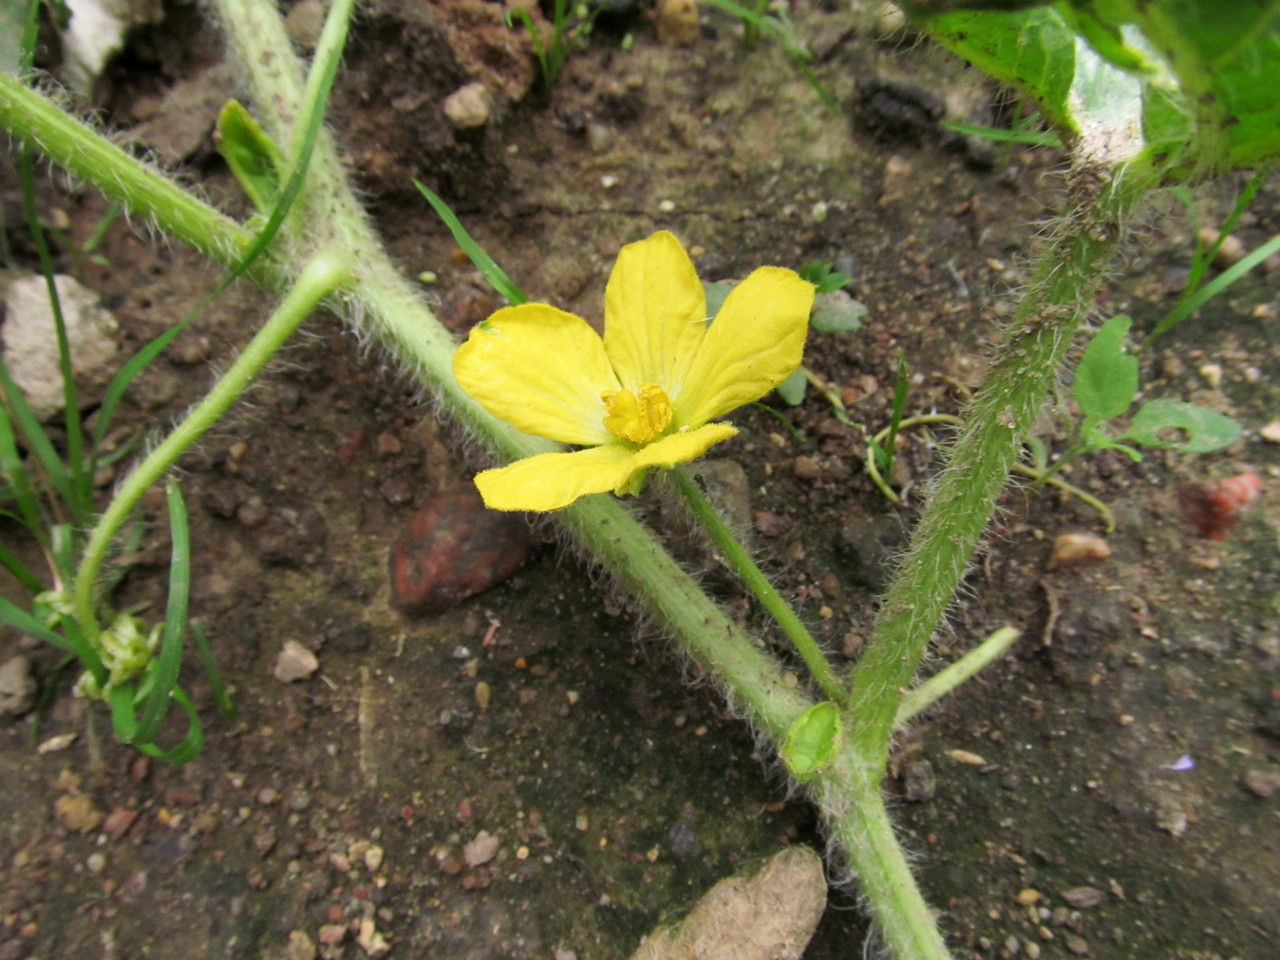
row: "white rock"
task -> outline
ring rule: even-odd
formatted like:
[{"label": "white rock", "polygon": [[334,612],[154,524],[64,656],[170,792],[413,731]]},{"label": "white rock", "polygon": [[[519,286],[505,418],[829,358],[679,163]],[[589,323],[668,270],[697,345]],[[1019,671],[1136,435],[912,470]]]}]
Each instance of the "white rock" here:
[{"label": "white rock", "polygon": [[315,654],[296,640],[287,640],[277,658],[273,673],[274,678],[283,683],[290,683],[310,676],[319,668],[318,660]]},{"label": "white rock", "polygon": [[30,659],[24,655],[19,654],[14,656],[0,665],[0,713],[16,716],[24,715],[31,710],[35,703],[38,687],[34,676]]},{"label": "white rock", "polygon": [[444,100],[443,108],[447,118],[457,129],[471,129],[483,126],[489,121],[492,110],[490,95],[482,83],[474,82],[460,88]]},{"label": "white rock", "polygon": [[[63,409],[63,392],[55,324],[44,277],[34,276],[13,281],[8,289],[2,338],[5,360],[15,381],[40,419],[47,420]],[[118,348],[113,336],[119,325],[109,312],[99,306],[97,295],[70,276],[57,275],[55,281],[65,323],[80,406],[85,407],[98,403],[117,367],[114,361]]]},{"label": "white rock", "polygon": [[499,850],[499,840],[485,831],[480,831],[473,840],[464,846],[464,860],[467,866],[474,867],[482,865],[492,860]]},{"label": "white rock", "polygon": [[805,846],[786,848],[773,856],[752,876],[746,871],[719,882],[701,899],[687,918],[675,926],[660,928],[649,935],[633,955],[631,960],[687,960],[693,956],[703,960],[799,960],[825,909],[827,885],[820,857]]}]

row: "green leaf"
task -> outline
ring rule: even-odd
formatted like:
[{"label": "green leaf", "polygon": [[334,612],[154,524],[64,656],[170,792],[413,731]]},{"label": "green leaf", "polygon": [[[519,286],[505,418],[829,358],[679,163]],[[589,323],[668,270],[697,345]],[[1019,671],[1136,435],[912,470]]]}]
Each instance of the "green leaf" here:
[{"label": "green leaf", "polygon": [[1077,367],[1072,392],[1083,413],[1087,423],[1108,420],[1123,414],[1128,410],[1137,394],[1139,367],[1137,358],[1126,352],[1124,346],[1125,338],[1132,322],[1128,316],[1119,315],[1110,319],[1096,332],[1085,350]]},{"label": "green leaf", "polygon": [[216,126],[216,139],[218,150],[259,213],[269,214],[280,193],[287,166],[286,160],[281,150],[239,102],[233,99],[225,104],[218,116]]},{"label": "green leaf", "polygon": [[796,272],[803,279],[811,283],[816,287],[818,295],[832,292],[840,289],[852,281],[852,276],[841,271],[833,271],[831,262],[827,260],[817,260],[803,264]]},{"label": "green leaf", "polygon": [[[1126,439],[1150,447],[1174,449],[1191,453],[1208,453],[1231,444],[1241,435],[1240,425],[1230,418],[1194,404],[1170,400],[1157,400],[1146,403],[1135,414],[1128,430],[1120,439]],[[1178,431],[1186,434],[1186,439],[1171,438],[1166,435],[1168,431]]]},{"label": "green leaf", "polygon": [[831,333],[855,331],[862,327],[862,321],[868,312],[867,306],[838,289],[831,293],[819,295],[815,302],[810,322],[812,328],[821,332]]},{"label": "green leaf", "polygon": [[839,749],[842,738],[841,710],[833,701],[823,701],[809,708],[792,723],[780,751],[782,759],[792,777],[799,782],[804,782],[812,778],[831,763]]},{"label": "green leaf", "polygon": [[798,406],[804,401],[807,385],[807,378],[803,367],[796,370],[776,388],[777,392],[789,406]]},{"label": "green leaf", "polygon": [[732,281],[718,281],[707,283],[702,283],[706,300],[706,309],[707,317],[713,319],[718,313],[729,293],[736,284]]}]

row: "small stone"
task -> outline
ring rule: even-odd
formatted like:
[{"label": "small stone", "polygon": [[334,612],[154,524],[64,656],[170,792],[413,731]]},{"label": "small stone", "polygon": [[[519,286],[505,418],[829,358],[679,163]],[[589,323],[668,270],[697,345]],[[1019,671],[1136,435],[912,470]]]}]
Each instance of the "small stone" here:
[{"label": "small stone", "polygon": [[106,865],[106,858],[104,854],[100,852],[96,852],[89,855],[86,859],[85,866],[91,873],[98,874],[104,870]]},{"label": "small stone", "polygon": [[1061,898],[1071,906],[1080,909],[1088,909],[1098,906],[1106,898],[1102,890],[1089,886],[1081,886],[1061,892]]},{"label": "small stone", "polygon": [[384,458],[396,455],[401,453],[402,447],[401,442],[395,434],[384,431],[377,436],[376,443],[376,451],[378,456]]},{"label": "small stone", "polygon": [[658,41],[667,46],[690,46],[696,42],[700,34],[697,6],[695,0],[662,0],[658,8],[656,24]]},{"label": "small stone", "polygon": [[316,947],[307,934],[300,930],[292,930],[289,935],[285,951],[285,960],[315,960],[317,953]]},{"label": "small stone", "polygon": [[528,551],[529,531],[521,515],[487,510],[476,493],[469,491],[434,498],[410,518],[406,531],[393,543],[390,556],[390,575],[394,605],[406,613],[418,614],[447,608],[512,576],[525,561]]},{"label": "small stone", "polygon": [[906,767],[904,773],[904,796],[908,801],[917,802],[922,802],[930,800],[936,795],[936,777],[932,764],[926,760],[920,760],[909,763]]},{"label": "small stone", "polygon": [[42,755],[56,752],[60,752],[70,747],[78,737],[77,733],[68,733],[60,734],[49,737],[40,743],[37,747],[37,753]]},{"label": "small stone", "polygon": [[976,766],[986,766],[987,762],[983,757],[975,753],[961,749],[948,750],[946,755],[957,762],[967,765]]},{"label": "small stone", "polygon": [[0,713],[15,716],[21,716],[29,712],[35,705],[38,687],[34,674],[31,660],[24,655],[19,654],[12,657],[0,665]]},{"label": "small stone", "polygon": [[289,683],[309,677],[320,667],[316,655],[296,640],[288,640],[284,645],[277,659],[273,672],[274,678],[283,683]]},{"label": "small stone", "polygon": [[1039,891],[1032,888],[1023,888],[1015,897],[1016,902],[1020,905],[1025,906],[1032,906],[1042,900],[1043,896]]},{"label": "small stone", "polygon": [[1079,533],[1066,533],[1055,538],[1047,566],[1048,571],[1064,566],[1105,559],[1111,555],[1111,548],[1107,541],[1101,537],[1093,534]]},{"label": "small stone", "polygon": [[1280,771],[1268,770],[1249,770],[1243,775],[1242,784],[1247,790],[1264,799],[1269,798],[1278,791],[1280,791]]},{"label": "small stone", "polygon": [[879,203],[883,206],[891,204],[910,195],[916,186],[917,176],[913,164],[904,158],[894,155],[886,161],[883,173]]},{"label": "small stone", "polygon": [[108,814],[101,825],[102,832],[113,838],[118,838],[126,833],[134,823],[139,815],[138,811],[121,807],[117,807]]},{"label": "small stone", "polygon": [[254,496],[243,503],[236,509],[236,518],[238,522],[247,528],[252,529],[261,525],[266,519],[269,513],[268,509],[259,497]]},{"label": "small stone", "polygon": [[348,932],[346,926],[342,924],[325,924],[320,927],[317,938],[322,945],[331,946],[336,946],[342,943]]},{"label": "small stone", "polygon": [[379,493],[388,504],[395,506],[401,506],[412,502],[414,494],[413,487],[406,480],[393,478],[386,481],[379,486]]},{"label": "small stone", "polygon": [[[1225,237],[1221,245],[1215,254],[1213,261],[1213,265],[1219,269],[1225,269],[1237,264],[1246,254],[1243,242],[1233,234]],[[1199,230],[1199,240],[1203,246],[1209,247],[1217,241],[1219,234],[1219,230],[1211,226],[1205,226]]]},{"label": "small stone", "polygon": [[482,83],[474,82],[460,88],[446,98],[443,108],[446,116],[456,129],[467,130],[481,127],[490,121],[492,110],[492,101],[486,88]]},{"label": "small stone", "polygon": [[270,830],[265,830],[255,834],[253,838],[253,845],[260,858],[266,858],[274,849],[278,840],[276,833]]},{"label": "small stone", "polygon": [[383,865],[385,854],[384,850],[380,845],[372,844],[364,851],[363,858],[366,867],[371,873],[376,871]]},{"label": "small stone", "polygon": [[498,851],[500,843],[498,839],[484,831],[480,831],[473,840],[464,847],[463,855],[466,865],[474,868],[487,863],[495,857]]},{"label": "small stone", "polygon": [[1275,419],[1259,429],[1259,435],[1265,440],[1272,443],[1280,443],[1280,419]]},{"label": "small stone", "polygon": [[821,477],[822,471],[820,464],[811,457],[801,455],[797,457],[793,462],[793,470],[797,477],[803,479],[812,481]]},{"label": "small stone", "polygon": [[757,531],[767,537],[777,537],[785,535],[790,529],[793,522],[790,517],[781,516],[768,511],[757,511],[754,516],[754,524]]},{"label": "small stone", "polygon": [[1064,938],[1064,942],[1067,950],[1071,953],[1078,956],[1089,956],[1091,952],[1088,942],[1078,935],[1067,933]]},{"label": "small stone", "polygon": [[361,921],[357,935],[357,942],[367,955],[374,958],[383,956],[390,951],[391,946],[381,933],[377,932],[375,923],[372,918],[367,918]]},{"label": "small stone", "polygon": [[83,793],[62,794],[55,802],[54,815],[58,822],[67,829],[83,833],[89,833],[96,829],[104,820],[104,814],[94,806],[91,799]]},{"label": "small stone", "polygon": [[474,693],[476,702],[480,710],[488,710],[491,702],[492,693],[490,685],[484,681],[480,681],[476,684]]}]

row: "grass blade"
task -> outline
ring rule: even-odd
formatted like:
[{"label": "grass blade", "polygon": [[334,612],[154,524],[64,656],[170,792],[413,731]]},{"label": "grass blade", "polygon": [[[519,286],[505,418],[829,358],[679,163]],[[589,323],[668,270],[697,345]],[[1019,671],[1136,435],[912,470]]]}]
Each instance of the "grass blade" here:
[{"label": "grass blade", "polygon": [[525,303],[530,299],[521,289],[512,282],[502,269],[470,235],[455,214],[439,196],[415,179],[414,184],[449,228],[454,239],[497,292],[513,305]]},{"label": "grass blade", "polygon": [[193,619],[191,626],[193,637],[201,655],[202,660],[216,703],[225,716],[232,721],[236,720],[237,710],[228,693],[226,685],[214,659],[210,643],[200,623]]},{"label": "grass blade", "polygon": [[4,543],[0,541],[0,565],[10,572],[33,596],[43,592],[47,588],[39,579]]},{"label": "grass blade", "polygon": [[[12,424],[7,407],[0,403],[0,470],[8,481],[9,489],[18,508],[22,525],[48,550],[49,540],[45,530],[40,506],[21,456],[18,450]],[[0,357],[0,369],[4,360]]]},{"label": "grass blade", "polygon": [[0,621],[21,632],[48,643],[67,653],[76,653],[74,646],[69,640],[46,625],[40,620],[4,597],[0,597]]},{"label": "grass blade", "polygon": [[172,541],[169,592],[160,651],[150,667],[143,689],[147,688],[142,717],[135,732],[135,740],[140,743],[152,742],[166,716],[177,681],[184,641],[189,601],[190,575],[190,541],[186,507],[178,483],[170,478],[166,490]]}]

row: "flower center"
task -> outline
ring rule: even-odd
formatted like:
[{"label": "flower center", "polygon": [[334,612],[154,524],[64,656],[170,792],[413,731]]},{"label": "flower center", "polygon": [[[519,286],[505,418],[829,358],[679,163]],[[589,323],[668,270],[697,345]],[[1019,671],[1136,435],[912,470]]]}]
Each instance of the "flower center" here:
[{"label": "flower center", "polygon": [[626,390],[609,390],[602,393],[601,398],[609,415],[603,421],[607,429],[618,437],[641,444],[650,442],[669,426],[672,418],[671,400],[660,386],[650,383],[641,386],[636,393]]}]

